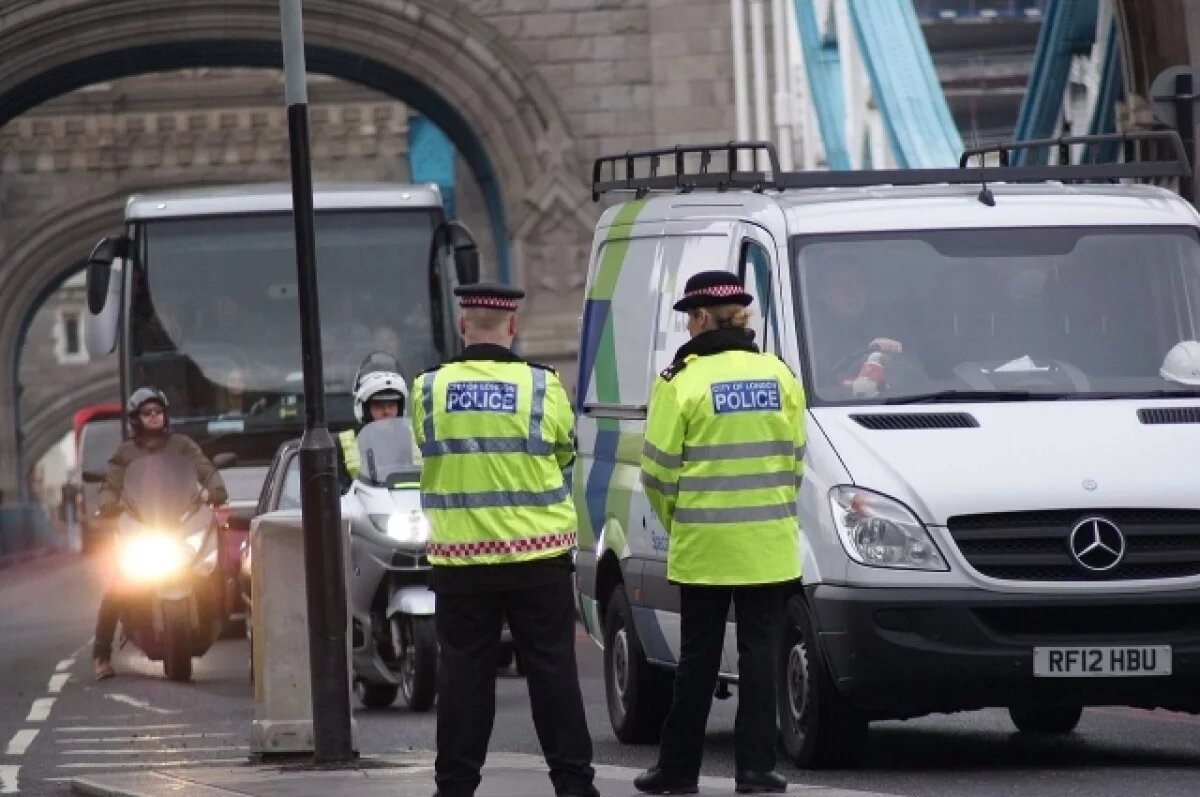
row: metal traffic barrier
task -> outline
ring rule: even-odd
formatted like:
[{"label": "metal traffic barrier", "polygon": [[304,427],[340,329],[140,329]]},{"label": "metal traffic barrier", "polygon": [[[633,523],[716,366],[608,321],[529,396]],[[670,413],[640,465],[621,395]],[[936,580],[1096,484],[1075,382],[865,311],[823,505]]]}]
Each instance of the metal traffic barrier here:
[{"label": "metal traffic barrier", "polygon": [[[315,753],[303,532],[300,510],[280,510],[253,519],[250,530],[252,661],[254,685],[254,716],[249,752],[252,757],[310,755]],[[350,651],[347,645],[346,655],[349,666]],[[355,730],[352,720],[352,739]]]}]

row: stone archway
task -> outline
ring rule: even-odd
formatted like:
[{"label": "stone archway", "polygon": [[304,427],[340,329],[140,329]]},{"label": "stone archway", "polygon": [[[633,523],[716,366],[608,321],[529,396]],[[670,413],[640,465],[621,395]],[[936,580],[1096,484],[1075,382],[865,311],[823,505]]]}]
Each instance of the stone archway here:
[{"label": "stone archway", "polygon": [[[304,7],[309,70],[340,77],[395,95],[440,126],[455,144],[486,191],[493,186],[500,205],[492,208],[494,228],[521,252],[545,246],[534,238],[548,228],[537,220],[549,214],[570,220],[588,200],[574,140],[559,103],[530,63],[461,0],[309,0]],[[153,71],[195,66],[279,66],[279,4],[270,0],[43,0],[0,14],[0,125],[52,97],[98,81]],[[111,227],[128,192],[127,188],[55,212],[48,226],[18,241],[0,238],[0,284],[17,286],[0,321],[0,374],[14,374],[17,343],[29,304],[69,266],[62,258],[75,258]],[[13,451],[17,444],[15,400],[6,384],[0,398],[0,451]],[[0,457],[0,488],[15,496],[21,482],[11,457]],[[554,195],[553,208],[540,198]],[[45,256],[57,248],[62,257]]]}]

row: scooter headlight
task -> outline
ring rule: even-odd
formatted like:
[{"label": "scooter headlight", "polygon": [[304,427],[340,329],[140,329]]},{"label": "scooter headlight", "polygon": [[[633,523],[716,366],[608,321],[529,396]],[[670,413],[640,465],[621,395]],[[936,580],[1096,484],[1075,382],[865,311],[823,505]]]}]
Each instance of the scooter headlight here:
[{"label": "scooter headlight", "polygon": [[370,516],[372,523],[381,534],[385,534],[398,542],[406,544],[423,544],[428,541],[431,530],[427,517],[422,511],[415,509],[406,512],[394,512],[388,515],[380,514],[374,514]]},{"label": "scooter headlight", "polygon": [[166,580],[174,576],[186,566],[188,550],[174,537],[159,533],[146,533],[122,541],[118,557],[119,568],[124,576],[132,582],[154,582]]},{"label": "scooter headlight", "polygon": [[853,560],[862,564],[877,567],[940,571],[949,569],[944,559],[924,524],[906,507],[898,501],[877,493],[847,486],[840,486],[832,489],[829,496],[834,522],[845,550]]}]

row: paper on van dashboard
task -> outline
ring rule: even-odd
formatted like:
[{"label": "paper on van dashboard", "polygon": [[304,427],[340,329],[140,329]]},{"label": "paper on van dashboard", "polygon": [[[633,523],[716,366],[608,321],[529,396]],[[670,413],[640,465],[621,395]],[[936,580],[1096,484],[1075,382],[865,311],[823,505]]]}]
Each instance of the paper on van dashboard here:
[{"label": "paper on van dashboard", "polygon": [[1011,372],[1045,372],[1050,370],[1050,366],[1037,366],[1029,356],[1025,355],[996,367],[990,373]]}]

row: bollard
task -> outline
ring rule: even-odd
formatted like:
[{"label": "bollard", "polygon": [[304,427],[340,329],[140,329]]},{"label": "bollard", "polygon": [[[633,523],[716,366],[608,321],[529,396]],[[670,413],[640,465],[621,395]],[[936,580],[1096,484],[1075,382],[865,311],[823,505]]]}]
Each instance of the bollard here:
[{"label": "bollard", "polygon": [[[311,755],[315,752],[303,534],[300,510],[280,510],[253,519],[250,533],[253,667],[254,679],[254,716],[250,744],[250,756],[256,758],[285,755]],[[349,663],[350,651],[348,645],[346,654]],[[352,738],[356,728],[352,720]]]}]

